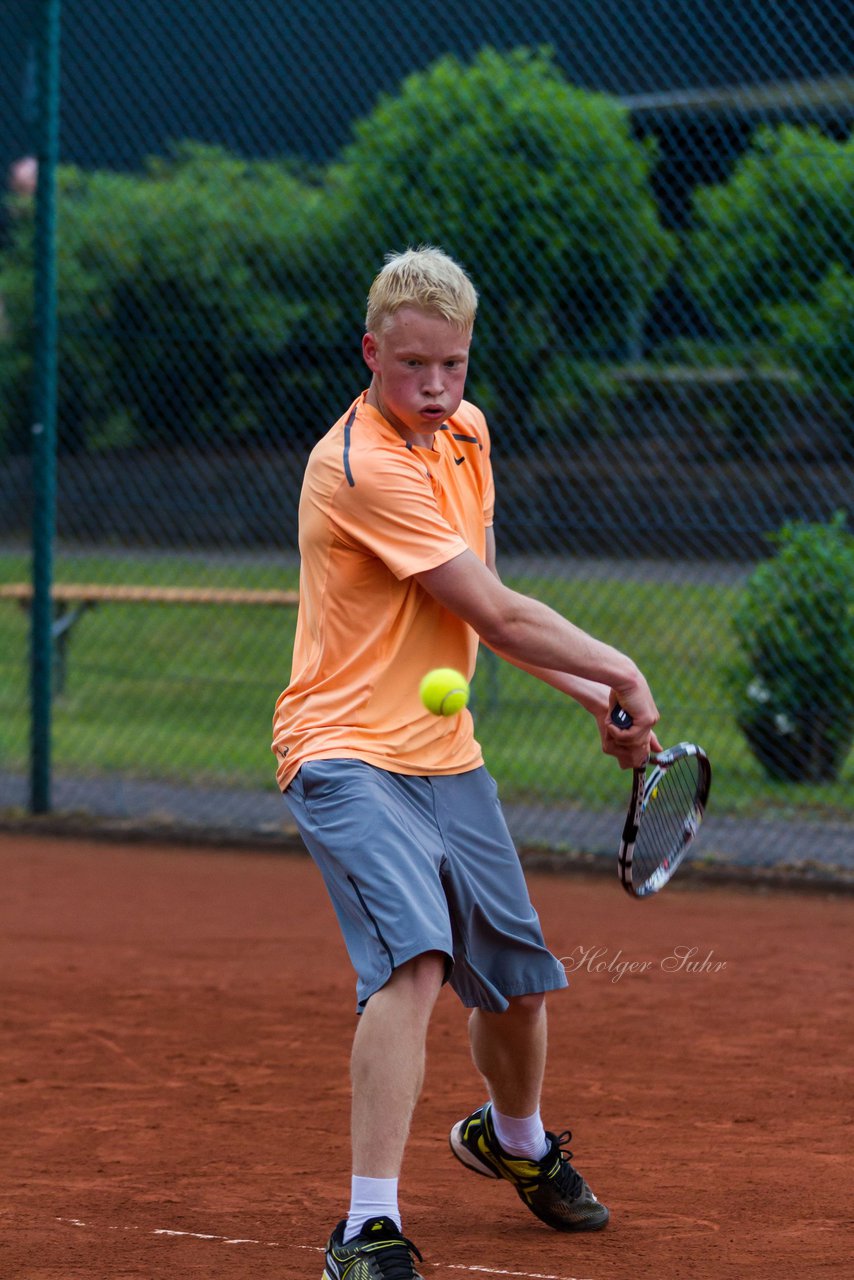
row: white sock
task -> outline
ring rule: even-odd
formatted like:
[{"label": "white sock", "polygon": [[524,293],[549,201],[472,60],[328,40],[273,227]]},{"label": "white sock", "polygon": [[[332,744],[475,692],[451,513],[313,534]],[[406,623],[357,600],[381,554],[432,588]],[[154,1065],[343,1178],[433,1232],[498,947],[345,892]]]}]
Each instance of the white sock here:
[{"label": "white sock", "polygon": [[365,1222],[373,1218],[388,1217],[401,1229],[401,1219],[398,1206],[398,1178],[385,1179],[357,1176],[351,1177],[351,1201],[344,1233],[345,1243],[359,1234]]},{"label": "white sock", "polygon": [[522,1118],[508,1117],[498,1112],[493,1105],[491,1112],[495,1132],[502,1149],[510,1155],[537,1161],[545,1156],[549,1148],[539,1109],[530,1116]]}]

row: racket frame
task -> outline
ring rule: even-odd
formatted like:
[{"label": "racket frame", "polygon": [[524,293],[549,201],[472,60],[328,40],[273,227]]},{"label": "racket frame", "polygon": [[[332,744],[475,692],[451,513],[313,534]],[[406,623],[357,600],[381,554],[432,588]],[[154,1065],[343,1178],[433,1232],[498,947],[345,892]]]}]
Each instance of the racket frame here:
[{"label": "racket frame", "polygon": [[[684,858],[696,835],[703,818],[711,784],[711,764],[704,750],[694,743],[683,742],[649,756],[646,764],[634,770],[632,793],[622,833],[618,856],[618,873],[623,887],[633,898],[649,897],[666,885]],[[685,815],[684,839],[680,848],[666,858],[642,884],[635,883],[633,872],[634,849],[649,796],[653,793],[660,779],[677,760],[695,756],[698,766],[698,778],[693,812]],[[617,703],[611,711],[612,722],[618,727],[624,729],[631,727],[632,717]]]},{"label": "racket frame", "polygon": [[[618,851],[618,873],[624,889],[633,897],[647,897],[659,891],[670,879],[684,858],[697,833],[704,814],[711,783],[711,767],[706,753],[695,743],[683,742],[649,757],[647,764],[634,770],[632,793]],[[680,848],[669,855],[645,881],[636,884],[633,872],[634,850],[648,798],[668,769],[678,761],[689,757],[695,757],[698,765],[698,779],[694,811],[685,815],[684,839]]]}]

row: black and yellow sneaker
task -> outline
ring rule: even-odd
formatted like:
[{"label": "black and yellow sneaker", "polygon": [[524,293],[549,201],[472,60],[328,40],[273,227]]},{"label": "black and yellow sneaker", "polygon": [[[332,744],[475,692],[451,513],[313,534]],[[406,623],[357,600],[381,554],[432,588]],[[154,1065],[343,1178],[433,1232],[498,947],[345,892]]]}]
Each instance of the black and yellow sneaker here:
[{"label": "black and yellow sneaker", "polygon": [[413,1243],[404,1238],[392,1219],[382,1217],[368,1220],[358,1235],[345,1244],[343,1240],[346,1220],[341,1221],[333,1232],[327,1245],[325,1268],[321,1280],[424,1280],[414,1269],[413,1255],[422,1261],[421,1255]]},{"label": "black and yellow sneaker", "polygon": [[538,1161],[512,1156],[503,1151],[497,1139],[491,1117],[492,1103],[488,1103],[454,1126],[449,1136],[452,1153],[467,1167],[485,1176],[505,1179],[514,1185],[520,1198],[538,1218],[558,1231],[587,1231],[601,1229],[608,1223],[609,1211],[598,1200],[586,1182],[570,1163],[571,1152],[563,1145],[572,1139],[569,1131],[559,1135],[546,1132],[550,1150]]}]

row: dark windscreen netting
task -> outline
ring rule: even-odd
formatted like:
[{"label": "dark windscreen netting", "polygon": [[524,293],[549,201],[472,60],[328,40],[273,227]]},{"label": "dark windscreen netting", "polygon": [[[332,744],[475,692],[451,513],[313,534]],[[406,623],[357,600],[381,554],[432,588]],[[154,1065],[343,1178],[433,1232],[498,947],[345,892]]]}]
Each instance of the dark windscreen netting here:
[{"label": "dark windscreen netting", "polygon": [[[505,577],[636,656],[657,692],[667,738],[697,738],[715,761],[714,813],[759,818],[782,797],[799,820],[850,821],[854,722],[851,539],[854,272],[851,32],[839,4],[467,4],[450,25],[439,7],[361,6],[222,1],[207,5],[84,2],[63,7],[61,162],[59,170],[58,581],[155,587],[293,589],[297,586],[296,515],[302,469],[309,447],[367,382],[359,347],[366,291],[386,251],[437,242],[469,269],[481,296],[468,393],[485,411],[493,434],[499,552]],[[268,745],[271,704],[289,676],[292,608],[111,603],[89,608],[67,628],[54,718],[56,777],[65,807],[167,808],[227,795],[241,822],[275,799]],[[7,177],[0,240],[0,583],[26,582],[31,505],[35,129],[39,93],[34,4],[0,13],[0,159]],[[622,803],[622,788],[580,713],[520,674],[484,660],[474,683],[478,732],[503,791],[551,842],[562,838],[556,807],[597,814]],[[17,796],[27,759],[27,612],[0,601],[0,770]],[[794,835],[792,857],[818,854]]]}]

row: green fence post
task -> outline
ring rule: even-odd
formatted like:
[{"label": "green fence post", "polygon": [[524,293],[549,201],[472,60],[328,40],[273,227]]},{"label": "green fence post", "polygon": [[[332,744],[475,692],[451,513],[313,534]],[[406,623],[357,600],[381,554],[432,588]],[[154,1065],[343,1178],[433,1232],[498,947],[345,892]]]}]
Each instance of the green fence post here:
[{"label": "green fence post", "polygon": [[32,813],[47,813],[51,807],[51,730],[53,615],[51,594],[55,527],[56,463],[57,307],[56,256],[56,172],[59,144],[59,81],[61,0],[40,0],[38,44],[38,174],[35,253],[35,311],[36,333],[33,444],[33,597],[31,619],[31,690],[30,805]]}]

